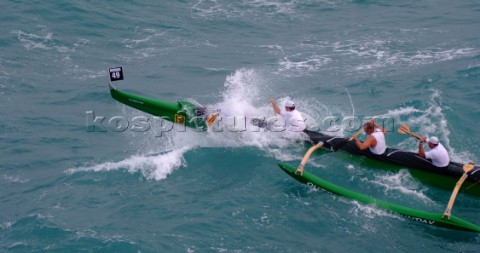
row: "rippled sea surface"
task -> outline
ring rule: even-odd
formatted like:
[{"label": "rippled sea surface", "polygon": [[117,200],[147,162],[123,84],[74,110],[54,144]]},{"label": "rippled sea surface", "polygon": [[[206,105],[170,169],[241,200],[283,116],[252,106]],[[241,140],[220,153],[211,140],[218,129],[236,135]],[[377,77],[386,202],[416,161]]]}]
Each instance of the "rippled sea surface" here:
[{"label": "rippled sea surface", "polygon": [[[118,88],[160,100],[171,101],[190,99],[210,108],[219,108],[229,116],[274,115],[267,100],[274,97],[280,104],[287,99],[294,100],[305,117],[333,135],[352,135],[344,119],[349,117],[387,119],[394,127],[407,122],[412,130],[422,135],[437,135],[455,162],[480,161],[478,120],[480,115],[480,3],[476,1],[403,1],[289,0],[99,1],[6,1],[2,2],[0,13],[0,188],[0,252],[480,252],[480,235],[433,227],[411,221],[391,213],[319,190],[310,189],[290,178],[277,167],[278,161],[297,165],[308,148],[303,142],[284,138],[281,133],[258,131],[186,132],[170,131],[159,136],[155,125],[148,131],[116,131],[115,118],[125,123],[145,114],[114,101],[108,91],[108,68],[122,66],[126,80],[114,83]],[[313,155],[306,169],[337,184],[391,202],[433,212],[443,212],[452,191],[426,184],[405,168],[371,161],[339,152],[319,151]],[[453,214],[480,225],[478,197],[459,193]],[[411,150],[418,148],[416,140],[392,130],[387,136],[388,146]],[[104,117],[105,129],[90,126],[93,117]],[[326,127],[326,119],[339,119]]]}]

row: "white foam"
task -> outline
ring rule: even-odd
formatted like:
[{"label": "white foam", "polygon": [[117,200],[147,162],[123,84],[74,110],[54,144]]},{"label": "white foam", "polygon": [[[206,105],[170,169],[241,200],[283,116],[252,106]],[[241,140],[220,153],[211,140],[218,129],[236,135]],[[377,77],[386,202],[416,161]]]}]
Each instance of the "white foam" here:
[{"label": "white foam", "polygon": [[[458,152],[450,145],[450,131],[448,125],[448,121],[443,110],[450,109],[443,104],[442,92],[440,90],[432,88],[430,91],[430,97],[428,101],[428,107],[424,109],[419,109],[411,106],[407,107],[401,107],[397,109],[389,110],[386,114],[370,116],[373,118],[386,119],[393,119],[397,128],[400,124],[407,123],[409,126],[411,131],[423,136],[438,136],[442,145],[448,150],[451,161],[465,161],[472,160],[472,155],[466,150]],[[404,141],[396,145],[396,148],[417,151],[416,139],[412,138],[405,138]]]},{"label": "white foam", "polygon": [[252,69],[240,69],[226,78],[225,86],[226,90],[221,95],[223,101],[211,107],[218,108],[222,108],[222,116],[238,116],[236,117],[245,116],[249,117],[261,115],[262,111],[253,106],[254,102],[259,99],[259,87],[263,86],[264,82],[261,75]]},{"label": "white foam", "polygon": [[5,175],[7,174],[3,175],[4,180],[8,182],[15,183],[25,183],[30,181],[29,179],[20,177],[21,176],[15,175]]},{"label": "white foam", "polygon": [[[251,0],[223,3],[216,0],[199,0],[191,6],[197,16],[204,18],[225,17],[231,18],[234,17],[239,17],[251,14],[254,12],[261,12],[261,16],[281,14],[286,15],[297,14],[296,9],[298,4],[305,3],[305,1],[300,1],[296,0],[292,1],[272,0]],[[298,18],[298,15],[294,16]]]},{"label": "white foam", "polygon": [[282,46],[278,45],[274,44],[276,45],[261,45],[258,47],[262,48],[266,48],[270,50],[269,52],[272,54],[279,54],[284,55],[285,53]]},{"label": "white foam", "polygon": [[343,57],[353,57],[351,69],[355,72],[380,69],[391,66],[412,66],[425,65],[465,57],[475,56],[479,53],[478,49],[467,47],[462,48],[454,46],[450,48],[429,47],[412,52],[402,51],[393,48],[391,43],[396,44],[412,43],[411,38],[404,41],[400,38],[395,38],[395,42],[387,38],[360,38],[355,40],[338,41],[328,45],[322,45],[323,47],[332,48],[334,55],[339,54]]},{"label": "white foam", "polygon": [[296,7],[297,1],[290,1],[284,2],[286,1],[266,0],[251,0],[245,2],[254,8],[266,8],[273,9],[273,13],[290,14],[295,13],[295,9]]},{"label": "white foam", "polygon": [[65,56],[67,57],[62,58],[63,65],[64,64],[70,67],[65,70],[65,73],[69,75],[71,77],[80,80],[96,79],[98,78],[105,77],[107,71],[103,70],[95,70],[95,71],[87,69],[82,68],[75,64],[73,64],[69,56]]},{"label": "white foam", "polygon": [[27,33],[19,30],[13,30],[12,33],[17,34],[18,41],[22,42],[22,43],[25,48],[29,50],[36,49],[51,49],[48,45],[44,44],[51,40],[53,33],[49,32],[44,32],[44,34],[40,35],[35,34],[31,33]]},{"label": "white foam", "polygon": [[70,48],[66,46],[60,45],[54,45],[57,43],[53,39],[53,32],[50,32],[46,26],[38,25],[36,26],[40,29],[39,34],[25,32],[20,30],[12,30],[11,33],[16,34],[18,39],[27,50],[41,49],[44,50],[56,50],[61,53],[71,52],[75,50],[75,48]]},{"label": "white foam", "polygon": [[383,115],[376,116],[374,117],[381,118],[398,118],[401,116],[410,115],[410,114],[422,112],[422,111],[413,107],[409,106],[410,107],[401,107],[397,109],[390,110],[389,109],[387,113]]},{"label": "white foam", "polygon": [[228,16],[229,11],[223,6],[215,0],[200,0],[192,6],[192,9],[196,11],[196,14],[202,17],[207,18],[220,15],[223,16]]},{"label": "white foam", "polygon": [[350,201],[355,205],[349,212],[358,217],[370,219],[368,220],[360,219],[356,219],[355,223],[363,222],[361,223],[362,228],[368,231],[372,232],[376,232],[377,228],[370,220],[375,219],[379,217],[387,217],[402,220],[404,219],[400,216],[395,214],[387,211],[376,206],[372,205],[367,205],[360,203],[357,201]]},{"label": "white foam", "polygon": [[9,247],[6,248],[10,249],[14,249],[15,250],[17,248],[25,248],[31,245],[28,244],[30,243],[24,242],[18,241],[20,242],[14,242],[7,246]]},{"label": "white foam", "polygon": [[2,222],[1,224],[0,222],[0,227],[2,230],[6,230],[11,228],[14,223],[12,222]]},{"label": "white foam", "polygon": [[142,39],[125,39],[121,42],[128,48],[132,48],[139,45],[139,44],[144,43],[149,41],[154,37],[151,35],[149,35]]},{"label": "white foam", "polygon": [[379,175],[375,175],[375,179],[371,180],[365,179],[369,182],[381,187],[385,189],[385,193],[396,191],[406,195],[409,195],[426,203],[434,203],[434,201],[427,197],[424,192],[428,189],[423,187],[416,181],[415,181],[411,175],[407,170],[401,170],[397,173],[391,173]]},{"label": "white foam", "polygon": [[138,33],[138,37],[142,37],[141,38],[135,39],[129,39],[129,38],[122,40],[122,44],[127,48],[134,48],[140,45],[145,44],[146,44],[151,41],[158,37],[164,36],[166,32],[158,32],[154,29],[145,28],[140,31],[136,32]]},{"label": "white foam", "polygon": [[[265,79],[261,72],[251,69],[239,69],[226,78],[225,86],[225,90],[221,93],[222,101],[216,104],[210,105],[206,107],[221,109],[221,115],[224,119],[223,126],[228,125],[228,117],[239,117],[239,120],[245,120],[241,117],[247,117],[247,126],[245,129],[243,122],[237,132],[228,127],[223,127],[223,132],[212,132],[207,135],[206,139],[211,144],[216,143],[220,146],[224,145],[231,146],[252,146],[257,147],[265,151],[267,155],[271,155],[280,160],[292,160],[292,153],[285,150],[286,147],[290,147],[290,152],[296,146],[295,140],[304,140],[305,134],[288,131],[279,132],[267,131],[250,126],[248,120],[254,117],[261,117],[268,118],[273,116],[273,109],[267,100],[269,96],[264,94],[268,91],[269,81]],[[307,120],[307,124],[315,124],[307,113],[303,113]],[[284,100],[291,99],[289,96],[277,99],[277,104],[283,104]],[[304,102],[296,99],[298,108],[304,108]],[[204,135],[201,139],[205,139]]]},{"label": "white foam", "polygon": [[170,152],[157,155],[149,156],[134,155],[126,159],[116,162],[106,162],[90,166],[86,166],[77,168],[71,168],[64,171],[68,174],[72,174],[82,172],[107,172],[111,171],[124,170],[130,173],[141,173],[146,179],[160,180],[164,179],[175,170],[182,166],[186,166],[186,162],[183,156],[187,151],[192,149],[194,147],[183,147],[178,149],[177,149]]},{"label": "white foam", "polygon": [[315,55],[304,58],[306,57],[300,55],[299,56],[285,57],[281,60],[279,62],[280,67],[278,71],[283,73],[283,74],[288,76],[297,75],[303,75],[311,73],[309,72],[314,72],[319,70],[332,61],[331,58]]},{"label": "white foam", "polygon": [[357,201],[354,200],[350,202],[356,206],[349,212],[357,216],[367,217],[372,219],[380,216],[381,217],[389,217],[394,218],[401,219],[401,217],[385,210],[377,207],[375,206],[362,204]]}]

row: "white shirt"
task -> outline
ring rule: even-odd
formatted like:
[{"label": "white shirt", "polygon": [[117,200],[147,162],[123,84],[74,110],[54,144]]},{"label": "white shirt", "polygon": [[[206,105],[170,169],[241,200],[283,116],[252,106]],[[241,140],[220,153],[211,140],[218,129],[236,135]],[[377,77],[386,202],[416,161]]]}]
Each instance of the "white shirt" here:
[{"label": "white shirt", "polygon": [[447,151],[441,143],[440,142],[437,146],[430,150],[425,152],[425,157],[432,160],[432,164],[438,167],[445,167],[449,165],[450,159],[449,161],[449,156]]},{"label": "white shirt", "polygon": [[285,121],[287,130],[289,131],[300,132],[307,128],[306,127],[305,121],[302,116],[300,112],[296,110],[290,111],[285,111],[283,109],[280,113],[282,117]]},{"label": "white shirt", "polygon": [[369,150],[374,154],[380,155],[384,153],[387,147],[384,133],[378,128],[370,135],[375,138],[377,143],[375,147],[369,147]]}]

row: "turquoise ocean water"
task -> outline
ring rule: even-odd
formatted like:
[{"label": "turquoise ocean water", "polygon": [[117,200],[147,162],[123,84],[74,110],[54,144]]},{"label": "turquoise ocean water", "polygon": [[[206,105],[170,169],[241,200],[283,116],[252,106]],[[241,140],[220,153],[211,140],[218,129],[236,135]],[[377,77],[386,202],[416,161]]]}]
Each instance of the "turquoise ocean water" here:
[{"label": "turquoise ocean water", "polygon": [[[107,1],[4,1],[0,6],[0,65],[0,252],[480,252],[480,235],[426,226],[370,206],[306,187],[287,176],[276,165],[279,161],[297,165],[308,147],[301,142],[288,140],[273,132],[169,132],[157,137],[155,126],[148,131],[117,131],[112,127],[89,129],[89,115],[129,120],[145,114],[115,102],[108,92],[108,68],[122,65],[126,80],[114,83],[121,89],[163,100],[193,99],[206,106],[220,108],[232,115],[273,115],[267,99],[296,100],[297,108],[325,130],[325,118],[338,118],[338,131],[331,134],[347,136],[353,134],[341,120],[348,117],[387,119],[395,124],[408,123],[412,130],[421,134],[438,136],[456,162],[480,161],[478,120],[480,116],[480,1],[411,1],[281,0]],[[335,183],[391,202],[434,212],[443,212],[452,189],[442,189],[426,184],[405,168],[370,161],[340,152],[320,151],[313,155],[307,169]],[[478,197],[460,194],[452,213],[480,225]],[[418,146],[414,139],[392,132],[386,136],[391,147],[413,150]]]}]

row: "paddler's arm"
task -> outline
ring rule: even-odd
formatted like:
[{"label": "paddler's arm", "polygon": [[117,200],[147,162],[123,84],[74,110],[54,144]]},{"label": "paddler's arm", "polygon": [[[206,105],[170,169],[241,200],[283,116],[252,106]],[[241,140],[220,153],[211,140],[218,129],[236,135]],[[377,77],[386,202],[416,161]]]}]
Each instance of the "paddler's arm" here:
[{"label": "paddler's arm", "polygon": [[272,104],[273,109],[275,113],[276,114],[280,114],[281,110],[280,109],[277,105],[274,99],[273,98],[268,101]]},{"label": "paddler's arm", "polygon": [[368,136],[365,140],[364,142],[359,141],[356,135],[351,138],[355,141],[356,146],[362,151],[370,147],[372,143],[373,138],[372,136]]},{"label": "paddler's arm", "polygon": [[423,144],[424,142],[425,144],[426,138],[427,137],[421,137],[419,143],[418,152],[420,157],[425,158],[426,158],[424,149]]}]

